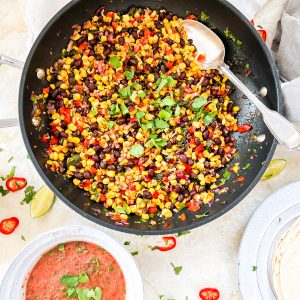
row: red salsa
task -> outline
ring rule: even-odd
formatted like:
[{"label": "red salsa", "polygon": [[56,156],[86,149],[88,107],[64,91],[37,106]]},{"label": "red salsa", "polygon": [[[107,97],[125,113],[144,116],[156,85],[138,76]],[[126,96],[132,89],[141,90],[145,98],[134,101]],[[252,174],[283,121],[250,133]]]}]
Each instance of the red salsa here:
[{"label": "red salsa", "polygon": [[30,273],[26,285],[25,300],[34,300],[38,299],[49,300],[57,299],[61,300],[70,299],[81,299],[80,295],[92,295],[90,299],[113,300],[125,300],[126,290],[125,279],[122,271],[119,265],[112,255],[100,247],[92,243],[75,241],[59,245],[49,251],[42,256],[36,264]]}]

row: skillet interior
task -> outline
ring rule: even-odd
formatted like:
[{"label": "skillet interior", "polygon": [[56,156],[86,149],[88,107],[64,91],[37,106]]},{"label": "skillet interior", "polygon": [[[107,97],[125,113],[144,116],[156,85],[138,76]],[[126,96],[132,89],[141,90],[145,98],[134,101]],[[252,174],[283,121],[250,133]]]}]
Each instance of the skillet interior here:
[{"label": "skillet interior", "polygon": [[[130,224],[123,227],[115,225],[113,221],[106,217],[101,205],[91,202],[88,197],[79,189],[75,188],[71,182],[63,177],[46,170],[44,166],[46,159],[44,152],[46,145],[39,141],[40,134],[32,124],[31,119],[32,104],[30,100],[31,90],[39,91],[46,83],[37,79],[35,70],[39,67],[47,67],[51,65],[60,57],[62,48],[66,47],[72,31],[71,26],[76,23],[80,23],[87,19],[102,5],[108,10],[121,11],[133,5],[157,9],[164,8],[173,13],[183,17],[189,12],[199,15],[202,10],[209,16],[207,23],[224,41],[226,48],[226,62],[233,63],[234,71],[241,74],[245,64],[249,63],[252,73],[249,77],[240,76],[249,88],[256,92],[264,85],[268,90],[268,96],[261,100],[269,107],[274,110],[281,111],[281,96],[276,68],[266,47],[248,21],[239,12],[226,2],[219,0],[194,0],[180,1],[176,0],[148,1],[135,1],[91,0],[87,1],[77,0],[64,7],[47,25],[34,44],[26,61],[22,76],[19,97],[19,111],[22,133],[29,154],[38,172],[53,191],[70,207],[85,217],[99,224],[113,229],[138,234],[163,234],[185,230],[202,225],[225,213],[239,202],[255,185],[260,178],[273,154],[276,144],[255,108],[248,100],[243,98],[239,91],[233,92],[232,97],[241,108],[238,118],[240,123],[251,123],[253,127],[253,132],[237,135],[237,145],[239,156],[235,158],[231,165],[239,161],[241,168],[250,162],[251,166],[248,170],[241,170],[240,175],[246,176],[243,184],[235,182],[236,176],[232,176],[225,185],[229,188],[229,192],[216,196],[219,200],[210,207],[203,206],[199,214],[209,211],[209,216],[202,218],[195,218],[195,214],[185,210],[187,218],[184,222],[179,220],[176,214],[168,221],[170,225],[164,228],[162,219],[157,219],[158,223],[155,227],[145,223],[135,223],[140,219],[135,216],[130,216]],[[226,39],[223,31],[227,26],[236,37],[242,41],[242,46],[238,49],[234,43]],[[265,133],[266,138],[264,142],[258,145],[251,137],[252,133]],[[251,159],[254,155],[257,158]]]}]

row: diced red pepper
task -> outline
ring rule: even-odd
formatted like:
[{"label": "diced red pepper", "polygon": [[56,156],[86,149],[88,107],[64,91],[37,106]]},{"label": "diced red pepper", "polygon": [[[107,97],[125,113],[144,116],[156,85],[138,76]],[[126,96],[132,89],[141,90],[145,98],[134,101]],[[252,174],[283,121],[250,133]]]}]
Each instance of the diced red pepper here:
[{"label": "diced red pepper", "polygon": [[141,45],[135,44],[134,47],[134,51],[132,51],[136,54],[139,52],[141,47],[139,46]]},{"label": "diced red pepper", "polygon": [[51,135],[50,144],[52,145],[60,143],[59,142],[59,141],[56,137],[52,136]]},{"label": "diced red pepper", "polygon": [[92,175],[96,174],[97,173],[97,169],[95,167],[91,167],[90,171]]},{"label": "diced red pepper", "polygon": [[220,296],[220,294],[218,290],[214,288],[206,288],[201,290],[200,289],[199,295],[202,300],[218,300]]},{"label": "diced red pepper", "polygon": [[136,186],[137,185],[133,184],[128,188],[132,191],[136,191]]},{"label": "diced red pepper", "polygon": [[169,69],[172,69],[173,67],[173,62],[170,62],[170,61],[166,63],[166,67]]},{"label": "diced red pepper", "polygon": [[262,29],[258,29],[260,30],[257,30],[263,41],[266,42],[267,37],[267,33],[266,30]]},{"label": "diced red pepper", "polygon": [[130,122],[134,123],[137,122],[137,118],[135,117],[131,117],[130,120]]},{"label": "diced red pepper", "polygon": [[155,248],[161,251],[168,251],[174,249],[176,245],[176,238],[172,236],[166,236],[161,238],[163,239],[163,240],[166,244],[166,246],[155,246]]},{"label": "diced red pepper", "polygon": [[238,128],[238,132],[241,133],[247,132],[251,130],[253,129],[251,128],[253,128],[251,124],[242,124],[244,125],[239,125]]},{"label": "diced red pepper", "polygon": [[120,214],[117,213],[113,215],[112,218],[114,221],[121,221],[121,217]]},{"label": "diced red pepper", "polygon": [[42,137],[41,142],[46,143],[48,141],[49,137],[49,136],[46,132]]},{"label": "diced red pepper", "polygon": [[91,184],[90,180],[84,180],[83,182],[78,185],[81,187],[89,187]]},{"label": "diced red pepper", "polygon": [[159,192],[156,190],[152,195],[153,200],[154,199],[157,199],[159,195]]},{"label": "diced red pepper", "polygon": [[254,26],[254,20],[252,18],[250,21],[253,26]]},{"label": "diced red pepper", "polygon": [[192,200],[186,203],[186,207],[187,207],[189,211],[195,212],[199,210],[200,209],[200,205],[194,200]]},{"label": "diced red pepper", "polygon": [[103,194],[100,195],[100,200],[103,202],[105,202],[107,198],[105,198],[107,197]]},{"label": "diced red pepper", "polygon": [[168,183],[169,181],[168,177],[164,177],[163,180],[164,183]]},{"label": "diced red pepper", "polygon": [[163,227],[166,228],[170,226],[170,223],[166,221],[163,223]]},{"label": "diced red pepper", "polygon": [[192,166],[185,164],[185,172],[188,174],[190,174],[192,169]]},{"label": "diced red pepper", "polygon": [[9,178],[6,182],[6,187],[9,191],[14,192],[18,191],[26,187],[27,183],[27,180],[25,178],[11,177],[13,178]]},{"label": "diced red pepper", "polygon": [[82,51],[87,49],[88,47],[89,46],[85,43],[81,43],[83,44],[80,44],[78,48],[80,48],[78,49]]},{"label": "diced red pepper", "polygon": [[117,22],[113,21],[111,24],[114,30],[117,28],[118,24]]},{"label": "diced red pepper", "polygon": [[245,177],[241,175],[240,177],[239,175],[238,179],[237,177],[235,181],[238,182],[243,182],[245,179]]},{"label": "diced red pepper", "polygon": [[143,179],[144,177],[144,181],[149,182],[151,181],[151,179],[148,175],[144,175]]},{"label": "diced red pepper", "polygon": [[197,59],[198,62],[201,63],[205,61],[206,59],[206,55],[204,54],[200,54]]},{"label": "diced red pepper", "polygon": [[80,100],[76,100],[74,101],[75,107],[79,107],[83,104],[82,103]]},{"label": "diced red pepper", "polygon": [[0,232],[3,234],[8,235],[14,232],[17,227],[19,224],[19,219],[15,217],[13,217],[11,218],[2,220],[0,223]]},{"label": "diced red pepper", "polygon": [[186,219],[186,215],[187,214],[183,213],[179,216],[179,218],[181,221],[185,221]]},{"label": "diced red pepper", "polygon": [[43,93],[45,94],[50,92],[50,87],[45,87],[47,88],[43,88]]},{"label": "diced red pepper", "polygon": [[195,20],[198,18],[194,15],[192,13],[190,16],[189,14],[186,18],[186,19]]},{"label": "diced red pepper", "polygon": [[63,106],[60,108],[60,112],[63,116],[63,120],[67,123],[69,123],[67,124],[71,123],[71,109],[68,109]]},{"label": "diced red pepper", "polygon": [[83,143],[84,146],[87,147],[89,146],[90,140],[87,138],[86,138]]},{"label": "diced red pepper", "polygon": [[110,11],[111,12],[107,12],[106,16],[112,18],[114,18],[114,12]]},{"label": "diced red pepper", "polygon": [[148,208],[148,212],[149,214],[153,214],[157,213],[158,210],[156,206],[153,206]]}]

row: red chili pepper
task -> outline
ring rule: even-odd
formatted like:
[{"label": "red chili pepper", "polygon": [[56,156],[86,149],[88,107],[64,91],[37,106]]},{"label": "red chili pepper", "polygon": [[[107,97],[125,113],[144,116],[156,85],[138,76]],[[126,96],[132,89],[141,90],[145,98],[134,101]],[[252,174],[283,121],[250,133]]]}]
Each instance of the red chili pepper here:
[{"label": "red chili pepper", "polygon": [[220,296],[220,294],[218,290],[214,288],[206,288],[201,290],[200,289],[199,295],[202,300],[218,300]]},{"label": "red chili pepper", "polygon": [[18,191],[26,187],[27,183],[27,180],[25,178],[11,177],[13,178],[9,178],[6,182],[6,187],[9,191],[14,192]]},{"label": "red chili pepper", "polygon": [[172,236],[164,236],[166,237],[162,237],[163,240],[166,244],[166,246],[155,246],[155,248],[161,251],[168,251],[173,249],[174,247],[175,249],[176,243],[176,238]]},{"label": "red chili pepper", "polygon": [[198,63],[199,61],[200,63],[205,61],[206,59],[206,55],[204,54],[200,54],[197,59]]},{"label": "red chili pepper", "polygon": [[254,20],[252,18],[250,21],[253,26],[254,26]]},{"label": "red chili pepper", "polygon": [[246,179],[245,178],[244,176],[239,176],[238,179],[237,177],[235,181],[238,182],[242,182]]},{"label": "red chili pepper", "polygon": [[19,219],[15,217],[13,217],[11,218],[2,220],[0,223],[0,232],[3,234],[8,235],[14,232],[14,231],[17,227],[19,224]]},{"label": "red chili pepper", "polygon": [[148,211],[149,214],[153,214],[157,213],[158,210],[156,206],[152,206],[154,207],[150,207],[149,206]]},{"label": "red chili pepper", "polygon": [[266,30],[262,29],[258,29],[260,30],[257,30],[259,34],[263,40],[265,43],[267,38],[267,34]]},{"label": "red chili pepper", "polygon": [[241,133],[247,132],[251,130],[253,129],[251,128],[253,128],[251,124],[242,124],[244,125],[239,125],[238,128],[238,132]]},{"label": "red chili pepper", "polygon": [[173,62],[168,62],[167,61],[166,66],[168,69],[172,69],[173,67]]},{"label": "red chili pepper", "polygon": [[153,200],[154,199],[157,199],[159,195],[159,192],[156,190],[152,195]]},{"label": "red chili pepper", "polygon": [[41,142],[46,143],[47,142],[49,137],[48,134],[45,133],[42,137]]},{"label": "red chili pepper", "polygon": [[186,19],[195,20],[198,18],[194,15],[188,15],[186,18]]},{"label": "red chili pepper", "polygon": [[112,18],[114,17],[114,12],[110,11],[111,12],[107,12],[106,16]]},{"label": "red chili pepper", "polygon": [[200,209],[200,205],[194,200],[192,200],[186,203],[186,207],[187,207],[189,211],[195,212],[199,210]]}]

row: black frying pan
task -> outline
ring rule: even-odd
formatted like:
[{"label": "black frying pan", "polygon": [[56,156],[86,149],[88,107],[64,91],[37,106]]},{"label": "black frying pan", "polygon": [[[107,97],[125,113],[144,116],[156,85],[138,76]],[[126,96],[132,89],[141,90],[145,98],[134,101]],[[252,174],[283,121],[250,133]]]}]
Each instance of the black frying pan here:
[{"label": "black frying pan", "polygon": [[[30,100],[31,92],[40,90],[46,84],[37,79],[36,68],[51,66],[61,55],[61,50],[66,47],[72,31],[71,26],[76,23],[80,23],[88,19],[102,5],[108,10],[123,10],[133,5],[158,9],[163,8],[183,18],[188,11],[198,16],[202,10],[209,16],[207,23],[224,41],[226,48],[226,61],[250,89],[256,92],[264,85],[268,91],[268,96],[262,100],[269,108],[281,112],[282,108],[281,94],[277,70],[268,50],[248,20],[236,9],[226,1],[218,0],[169,0],[153,1],[74,0],[57,13],[45,27],[34,44],[27,58],[22,75],[19,94],[19,115],[23,138],[29,154],[38,172],[50,188],[70,207],[83,216],[101,225],[117,230],[137,234],[166,234],[186,230],[202,225],[215,219],[231,209],[249,193],[256,184],[262,175],[275,150],[276,143],[254,106],[237,91],[233,93],[232,97],[241,108],[239,115],[240,123],[250,123],[254,126],[252,133],[237,134],[237,145],[239,156],[234,159],[232,164],[239,162],[241,167],[250,162],[251,166],[248,170],[241,170],[240,175],[245,176],[245,181],[241,184],[234,181],[235,175],[225,184],[230,188],[228,192],[217,196],[218,200],[210,207],[202,205],[202,212],[209,212],[208,216],[201,218],[196,218],[194,213],[185,210],[187,218],[183,223],[175,213],[173,218],[168,220],[169,226],[165,228],[162,219],[156,218],[158,225],[152,226],[147,223],[135,223],[140,219],[135,216],[130,216],[130,224],[122,227],[115,225],[111,219],[105,216],[102,205],[90,201],[88,196],[61,175],[55,174],[45,169],[45,144],[41,143],[39,139],[40,133],[32,124],[31,116],[32,104]],[[242,47],[238,48],[233,42],[226,39],[223,31],[227,26],[235,36],[243,42]],[[257,134],[264,133],[266,137],[262,144],[257,144],[251,136],[253,132]],[[252,76],[244,77],[242,72],[246,63],[250,65]]]}]

